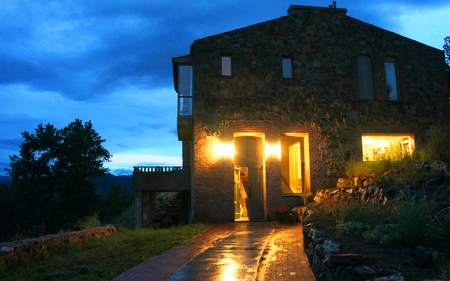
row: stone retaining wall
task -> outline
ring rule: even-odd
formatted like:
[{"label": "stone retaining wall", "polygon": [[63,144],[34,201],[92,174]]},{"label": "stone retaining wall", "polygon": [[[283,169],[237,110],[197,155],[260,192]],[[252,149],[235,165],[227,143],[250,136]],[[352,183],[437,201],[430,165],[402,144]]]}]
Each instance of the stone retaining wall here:
[{"label": "stone retaining wall", "polygon": [[331,280],[335,281],[342,280],[359,280],[382,281],[388,280],[393,281],[402,281],[404,279],[400,272],[390,269],[381,268],[376,271],[370,267],[366,266],[367,257],[362,254],[340,254],[340,244],[327,238],[327,235],[314,228],[310,227],[309,223],[311,222],[308,218],[313,210],[309,210],[304,220],[304,248],[310,262],[311,267],[316,277],[321,280]]},{"label": "stone retaining wall", "polygon": [[67,232],[58,234],[46,235],[35,238],[28,239],[17,241],[13,241],[0,244],[0,270],[5,271],[27,261],[31,259],[46,257],[59,251],[62,249],[64,244],[79,244],[84,245],[92,239],[107,236],[117,232],[117,226],[113,225],[107,225],[105,226],[86,230]]}]

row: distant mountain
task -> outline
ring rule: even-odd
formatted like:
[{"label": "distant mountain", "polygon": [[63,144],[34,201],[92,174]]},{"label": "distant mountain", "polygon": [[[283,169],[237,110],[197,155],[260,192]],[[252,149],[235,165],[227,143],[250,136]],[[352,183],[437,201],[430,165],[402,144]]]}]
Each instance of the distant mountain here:
[{"label": "distant mountain", "polygon": [[[121,176],[116,176],[112,174],[108,173],[105,176],[91,180],[97,185],[97,190],[101,193],[105,195],[109,193],[110,187],[113,183],[116,184],[120,184],[123,190],[127,193],[134,193],[133,188],[133,175]],[[0,176],[0,184],[10,184],[13,178],[9,176]]]},{"label": "distant mountain", "polygon": [[134,193],[133,186],[133,177],[132,175],[122,176],[116,176],[112,174],[108,173],[105,176],[91,180],[97,185],[97,189],[100,193],[104,194],[108,194],[111,186],[113,184],[120,184],[122,189],[123,190],[127,193]]},{"label": "distant mountain", "polygon": [[7,184],[11,183],[12,179],[12,177],[10,176],[0,176],[0,183],[3,184]]}]

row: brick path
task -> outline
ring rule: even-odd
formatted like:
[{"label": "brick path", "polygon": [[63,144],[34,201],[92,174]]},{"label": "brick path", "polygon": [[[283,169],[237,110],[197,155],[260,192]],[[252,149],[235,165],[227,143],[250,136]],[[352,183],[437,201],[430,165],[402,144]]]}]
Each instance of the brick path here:
[{"label": "brick path", "polygon": [[200,234],[171,249],[140,264],[114,279],[116,281],[139,281],[150,280],[154,281],[167,279],[191,259],[207,249],[215,242],[228,236],[234,231],[235,227],[234,225],[224,224],[212,224],[207,230]]},{"label": "brick path", "polygon": [[[275,229],[270,239],[264,252],[263,258],[259,265],[257,279],[259,281],[278,281],[291,280],[314,281],[316,280],[310,268],[308,260],[303,247],[303,224],[297,224],[287,225],[274,223]],[[235,229],[235,224],[212,224],[206,231],[163,253],[133,268],[113,280],[116,281],[139,281],[150,280],[155,281],[162,280],[166,280],[170,277],[189,261],[207,249],[216,242],[230,235]]]},{"label": "brick path", "polygon": [[299,223],[300,224],[287,225],[274,223],[275,230],[266,248],[265,255],[262,257],[266,259],[262,263],[261,261],[258,276],[258,280],[275,281],[294,280],[311,281],[316,280],[312,272],[306,255],[304,251],[303,242],[303,225]]}]

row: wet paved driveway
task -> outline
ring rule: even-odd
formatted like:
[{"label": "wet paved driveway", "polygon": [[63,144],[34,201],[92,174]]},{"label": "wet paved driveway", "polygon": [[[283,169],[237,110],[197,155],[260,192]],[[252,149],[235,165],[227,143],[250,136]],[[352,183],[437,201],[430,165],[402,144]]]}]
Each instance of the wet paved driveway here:
[{"label": "wet paved driveway", "polygon": [[153,281],[168,280],[222,280],[226,281],[237,280],[280,281],[289,280],[314,281],[315,278],[310,268],[303,246],[303,225],[299,223],[289,225],[267,222],[242,222],[244,223],[220,224],[212,224],[206,231],[155,257],[138,265],[114,279],[114,281],[143,281],[149,280]]},{"label": "wet paved driveway", "polygon": [[256,280],[259,261],[268,242],[274,230],[272,223],[266,222],[254,222],[250,223],[238,223],[233,233],[227,237],[216,243],[211,247],[191,260],[169,278],[170,281],[179,280]]}]

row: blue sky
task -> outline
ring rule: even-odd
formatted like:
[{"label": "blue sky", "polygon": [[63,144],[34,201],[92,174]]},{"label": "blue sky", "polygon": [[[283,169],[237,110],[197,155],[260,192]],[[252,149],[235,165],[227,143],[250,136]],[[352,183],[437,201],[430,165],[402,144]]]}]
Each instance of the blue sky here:
[{"label": "blue sky", "polygon": [[[18,154],[24,131],[33,132],[37,125],[50,123],[60,129],[78,118],[84,121],[92,121],[94,128],[105,141],[104,145],[113,155],[112,161],[106,165],[115,175],[131,174],[133,166],[146,165],[181,165],[181,144],[176,137],[176,94],[173,87],[171,58],[187,54],[193,40],[285,16],[289,5],[329,6],[333,1],[274,1],[270,0],[250,1],[202,1],[180,1],[172,0],[158,1],[70,0],[60,1],[38,0],[1,0],[0,5],[0,103],[0,175],[5,175],[4,168],[9,167],[9,155]],[[386,0],[370,1],[337,1],[337,7],[349,9],[347,15],[442,50],[443,38],[450,35],[450,1],[426,1]]]}]

